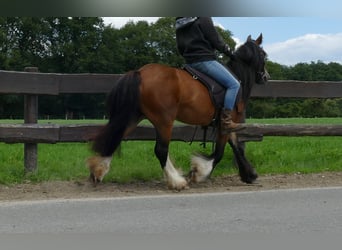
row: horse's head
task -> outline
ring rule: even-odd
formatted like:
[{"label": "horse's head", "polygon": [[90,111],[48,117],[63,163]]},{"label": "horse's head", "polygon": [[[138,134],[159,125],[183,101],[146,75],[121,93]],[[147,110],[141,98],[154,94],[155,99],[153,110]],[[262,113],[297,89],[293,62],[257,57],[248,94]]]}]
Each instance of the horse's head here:
[{"label": "horse's head", "polygon": [[246,42],[241,46],[238,49],[235,53],[235,57],[242,61],[245,64],[254,72],[255,72],[255,83],[260,84],[264,84],[269,80],[270,76],[265,67],[267,54],[266,53],[261,46],[263,38],[261,33],[258,38],[254,41],[249,34]]}]

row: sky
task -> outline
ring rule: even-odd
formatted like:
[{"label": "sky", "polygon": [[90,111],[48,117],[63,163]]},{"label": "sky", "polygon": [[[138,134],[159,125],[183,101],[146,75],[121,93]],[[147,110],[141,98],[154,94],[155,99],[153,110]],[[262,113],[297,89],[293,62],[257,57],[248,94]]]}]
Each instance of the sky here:
[{"label": "sky", "polygon": [[326,63],[333,62],[342,63],[342,18],[316,17],[217,17],[212,19],[220,25],[232,32],[235,40],[239,43],[243,43],[250,33],[255,39],[261,32],[263,35],[263,46],[270,60],[285,65],[293,65],[300,62],[304,62],[308,63],[312,62],[322,61]]},{"label": "sky", "polygon": [[[233,38],[238,45],[244,42],[250,34],[255,39],[261,32],[263,35],[263,49],[267,52],[269,60],[283,65],[292,66],[298,63],[308,63],[320,61],[325,63],[336,62],[342,64],[342,17],[322,15],[315,17],[310,16],[300,17],[213,17],[214,24],[226,30],[230,30],[233,34]],[[145,20],[149,22],[155,22],[159,17],[104,17],[105,24],[111,24],[116,28],[120,28],[129,21]]]}]

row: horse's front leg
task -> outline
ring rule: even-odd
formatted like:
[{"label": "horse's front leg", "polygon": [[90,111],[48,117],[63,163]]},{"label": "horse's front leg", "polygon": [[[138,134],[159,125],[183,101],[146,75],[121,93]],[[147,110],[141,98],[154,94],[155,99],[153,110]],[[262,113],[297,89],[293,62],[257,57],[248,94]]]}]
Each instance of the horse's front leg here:
[{"label": "horse's front leg", "polygon": [[254,183],[258,176],[254,168],[249,162],[246,158],[245,155],[244,145],[240,143],[238,143],[237,137],[235,133],[231,133],[228,142],[230,145],[233,151],[235,157],[235,161],[238,166],[241,180],[242,181],[249,184]]},{"label": "horse's front leg", "polygon": [[182,175],[180,171],[175,168],[171,160],[170,159],[168,151],[169,151],[169,144],[171,137],[171,131],[163,134],[165,136],[162,136],[160,132],[157,130],[157,134],[155,148],[155,154],[159,161],[164,172],[164,174],[168,188],[176,190],[180,190],[184,189],[188,187],[188,184],[186,180]]},{"label": "horse's front leg", "polygon": [[190,177],[190,181],[196,183],[202,182],[209,178],[209,177],[214,170],[215,166],[220,162],[224,154],[224,151],[227,140],[227,136],[218,134],[215,145],[215,149],[214,151],[211,155],[207,157],[202,155],[194,155],[191,160],[191,170],[189,175]]}]

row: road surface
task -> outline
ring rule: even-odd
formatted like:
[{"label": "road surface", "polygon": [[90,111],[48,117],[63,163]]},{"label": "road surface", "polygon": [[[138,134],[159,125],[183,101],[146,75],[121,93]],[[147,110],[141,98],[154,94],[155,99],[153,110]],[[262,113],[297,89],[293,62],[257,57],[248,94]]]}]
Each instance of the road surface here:
[{"label": "road surface", "polygon": [[57,200],[0,202],[0,233],[45,233],[70,232],[91,233],[95,232],[138,233],[177,233],[218,232],[223,233],[230,232],[235,233],[252,232],[323,232],[342,233],[342,187],[330,187],[332,188],[293,189],[247,192],[233,192],[202,194],[175,194],[159,196],[148,196],[113,198]]}]

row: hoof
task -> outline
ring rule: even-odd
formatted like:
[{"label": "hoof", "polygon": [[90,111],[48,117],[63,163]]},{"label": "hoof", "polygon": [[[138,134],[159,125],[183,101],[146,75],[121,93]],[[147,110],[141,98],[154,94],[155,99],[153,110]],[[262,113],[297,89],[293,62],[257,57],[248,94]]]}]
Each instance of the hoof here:
[{"label": "hoof", "polygon": [[188,182],[182,177],[183,178],[179,178],[179,180],[175,181],[168,181],[167,184],[168,189],[172,190],[179,191],[187,189],[189,189]]},{"label": "hoof", "polygon": [[168,156],[167,160],[166,165],[164,168],[164,175],[166,182],[168,188],[170,189],[179,191],[188,188],[188,183],[185,178],[184,178],[181,170],[174,167],[171,161]]},{"label": "hoof", "polygon": [[86,164],[90,172],[90,179],[93,183],[95,187],[97,183],[102,182],[103,179],[105,175],[109,172],[110,166],[110,162],[111,158],[109,157],[104,157],[95,156],[91,157],[86,160]]},{"label": "hoof", "polygon": [[256,181],[258,177],[257,173],[253,172],[255,173],[252,173],[247,176],[241,176],[241,181],[246,183],[249,184],[254,184]]},{"label": "hoof", "polygon": [[90,173],[89,180],[93,186],[93,187],[97,187],[98,184],[102,183],[102,180],[97,178],[93,173]]}]

